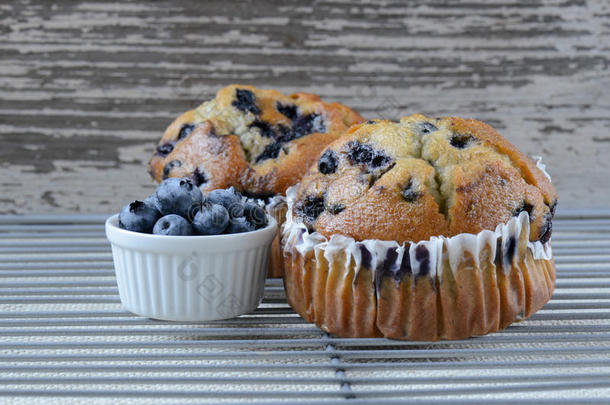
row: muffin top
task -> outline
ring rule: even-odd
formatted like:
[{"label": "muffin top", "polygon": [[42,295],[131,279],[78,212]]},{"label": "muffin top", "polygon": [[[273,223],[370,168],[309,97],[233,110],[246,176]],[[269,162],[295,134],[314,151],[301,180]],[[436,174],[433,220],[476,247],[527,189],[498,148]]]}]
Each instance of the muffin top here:
[{"label": "muffin top", "polygon": [[316,95],[305,93],[296,93],[286,96],[274,90],[263,90],[244,85],[231,85],[219,90],[215,98],[180,116],[167,128],[149,163],[149,173],[158,182],[169,177],[190,177],[204,191],[232,186],[247,195],[255,197],[264,197],[284,193],[289,186],[298,182],[323,148],[341,135],[352,125],[363,121],[362,117],[347,107],[337,103],[324,103]]},{"label": "muffin top", "polygon": [[558,195],[546,174],[491,127],[479,121],[454,117],[432,118],[417,114],[402,118],[399,122],[375,120],[353,126],[345,136],[329,145],[320,155],[300,184],[292,210],[295,219],[300,220],[312,231],[316,231],[327,237],[337,233],[357,240],[374,239],[417,242],[435,236],[451,236],[462,233],[477,233],[483,230],[492,230],[525,210],[530,216],[530,241],[548,242]]}]

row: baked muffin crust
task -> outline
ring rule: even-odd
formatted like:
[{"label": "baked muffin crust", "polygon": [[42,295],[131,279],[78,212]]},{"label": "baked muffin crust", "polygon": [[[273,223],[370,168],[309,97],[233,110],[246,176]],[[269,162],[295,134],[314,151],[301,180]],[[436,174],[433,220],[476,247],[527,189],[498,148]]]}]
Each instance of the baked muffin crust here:
[{"label": "baked muffin crust", "polygon": [[363,121],[362,117],[350,109],[338,103],[325,103],[316,95],[305,93],[296,93],[286,96],[274,90],[263,90],[244,85],[231,85],[219,90],[215,98],[180,116],[167,128],[149,163],[148,170],[152,177],[158,182],[168,177],[190,177],[205,191],[232,186],[244,194],[255,197],[267,197],[284,193],[289,186],[298,182],[323,148],[341,135],[352,125]]},{"label": "baked muffin crust", "polygon": [[302,181],[293,209],[293,215],[303,221],[311,231],[316,231],[329,238],[336,233],[361,241],[368,239],[393,240],[399,242],[424,240],[434,236],[451,236],[463,233],[475,234],[483,230],[490,230],[525,211],[530,215],[530,241],[548,242],[551,234],[552,220],[557,200],[556,191],[543,171],[491,127],[479,121],[454,117],[432,118],[417,114],[402,118],[399,122],[375,120],[353,126],[346,135],[327,147]]}]

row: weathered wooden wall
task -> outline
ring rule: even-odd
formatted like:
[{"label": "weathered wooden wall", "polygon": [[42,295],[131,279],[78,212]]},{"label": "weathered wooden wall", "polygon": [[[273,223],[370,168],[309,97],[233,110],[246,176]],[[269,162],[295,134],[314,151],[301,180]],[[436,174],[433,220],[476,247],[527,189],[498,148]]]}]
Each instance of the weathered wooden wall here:
[{"label": "weathered wooden wall", "polygon": [[560,208],[610,207],[610,2],[605,0],[530,1],[526,0],[473,1],[383,1],[367,4],[353,0],[303,1],[268,1],[234,2],[225,0],[210,2],[133,2],[77,1],[1,2],[0,15],[0,213],[59,212],[112,212],[129,200],[143,195],[153,188],[144,167],[158,137],[174,116],[213,95],[218,87],[238,81],[288,92],[303,90],[346,103],[368,117],[395,117],[415,112],[473,117],[489,122],[526,153],[543,155],[560,193]]}]

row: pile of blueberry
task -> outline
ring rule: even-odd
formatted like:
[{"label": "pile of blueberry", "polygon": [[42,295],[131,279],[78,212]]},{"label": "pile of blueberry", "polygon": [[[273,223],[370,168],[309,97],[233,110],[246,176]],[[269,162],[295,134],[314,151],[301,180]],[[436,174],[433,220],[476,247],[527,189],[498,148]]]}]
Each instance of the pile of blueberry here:
[{"label": "pile of blueberry", "polygon": [[253,202],[246,202],[240,193],[232,188],[213,190],[204,196],[198,187],[194,184],[190,178],[170,178],[163,181],[152,195],[141,201],[137,200],[123,207],[119,215],[119,227],[131,231],[164,235],[214,235],[247,232],[262,228],[267,225],[267,217],[263,208]]}]

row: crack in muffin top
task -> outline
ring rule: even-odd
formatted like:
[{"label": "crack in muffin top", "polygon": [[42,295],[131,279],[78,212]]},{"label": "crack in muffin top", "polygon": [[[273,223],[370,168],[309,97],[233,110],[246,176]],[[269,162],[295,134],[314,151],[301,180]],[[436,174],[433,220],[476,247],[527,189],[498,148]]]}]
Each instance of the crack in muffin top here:
[{"label": "crack in muffin top", "polygon": [[527,157],[489,126],[479,121],[454,117],[432,118],[417,114],[396,121],[376,120],[353,126],[345,136],[331,144],[320,155],[318,161],[302,179],[293,208],[293,214],[305,223],[311,231],[317,231],[327,237],[340,233],[358,240],[375,239],[417,242],[435,236],[451,236],[461,233],[477,233],[486,229],[491,230],[525,210],[530,216],[530,241],[548,242],[552,228],[552,219],[557,199],[555,189],[542,171]]}]

